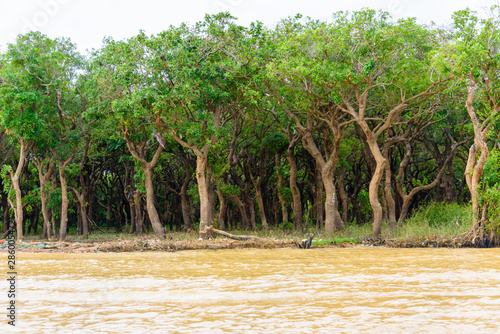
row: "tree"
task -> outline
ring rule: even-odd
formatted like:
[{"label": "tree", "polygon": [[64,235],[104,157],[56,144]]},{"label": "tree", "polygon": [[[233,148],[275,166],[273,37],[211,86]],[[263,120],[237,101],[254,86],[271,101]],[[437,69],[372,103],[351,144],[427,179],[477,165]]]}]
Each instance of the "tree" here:
[{"label": "tree", "polygon": [[468,9],[456,12],[453,16],[454,22],[454,27],[451,40],[443,46],[436,61],[438,68],[444,72],[451,73],[455,76],[466,91],[465,105],[471,121],[474,135],[474,143],[470,146],[467,164],[465,172],[466,181],[471,194],[473,217],[474,242],[484,243],[485,237],[484,228],[487,217],[487,206],[480,207],[479,190],[482,176],[489,154],[488,139],[491,134],[492,124],[497,121],[500,108],[499,81],[500,69],[500,22],[499,15],[500,7],[494,6],[490,10],[491,17],[481,20],[476,13]]},{"label": "tree", "polygon": [[23,240],[23,225],[22,194],[19,182],[21,172],[27,160],[28,154],[34,146],[41,147],[54,147],[57,141],[57,130],[54,125],[54,120],[57,116],[59,90],[70,82],[78,56],[75,51],[75,47],[68,39],[50,39],[38,32],[32,32],[19,36],[15,44],[10,44],[7,51],[2,57],[0,97],[2,106],[1,121],[10,134],[16,137],[20,146],[19,162],[15,172],[10,168],[11,182],[16,194],[15,207],[17,238]]},{"label": "tree", "polygon": [[161,33],[155,43],[157,47],[155,72],[163,75],[157,85],[163,87],[164,97],[159,111],[163,127],[175,141],[184,147],[192,150],[196,157],[196,173],[200,202],[200,218],[199,231],[204,233],[205,227],[213,224],[213,187],[209,159],[210,152],[227,130],[226,126],[238,109],[242,99],[238,75],[245,70],[245,65],[248,61],[247,54],[241,51],[241,47],[247,47],[244,35],[245,29],[231,22],[235,19],[226,12],[211,16],[207,15],[204,21],[191,28],[185,25]]},{"label": "tree", "polygon": [[397,23],[391,23],[387,13],[365,10],[347,15],[342,13],[336,16],[332,28],[336,33],[331,35],[336,57],[330,66],[332,70],[328,79],[332,81],[331,94],[332,102],[345,113],[359,126],[363,133],[369,150],[375,161],[375,166],[369,186],[369,198],[373,213],[373,226],[372,235],[380,235],[383,218],[383,212],[379,197],[379,189],[387,161],[382,152],[379,139],[405,111],[411,111],[411,107],[422,103],[442,90],[442,84],[449,80],[445,77],[433,77],[430,68],[430,52],[435,45],[432,32],[416,24],[414,19],[401,20]]},{"label": "tree", "polygon": [[[123,43],[108,38],[103,48],[96,53],[91,70],[91,78],[97,84],[91,90],[90,95],[95,97],[93,110],[98,117],[108,117],[108,124],[112,124],[112,120],[117,119],[119,126],[120,136],[124,139],[131,154],[140,166],[145,186],[147,211],[155,233],[159,238],[164,239],[166,231],[162,224],[155,205],[153,181],[154,168],[158,162],[163,151],[166,139],[158,134],[160,127],[158,122],[160,115],[157,107],[159,95],[163,94],[156,85],[155,75],[150,75],[150,71],[154,68],[155,59],[151,57],[150,41],[143,32]],[[156,145],[153,156],[148,159],[148,153]]]}]

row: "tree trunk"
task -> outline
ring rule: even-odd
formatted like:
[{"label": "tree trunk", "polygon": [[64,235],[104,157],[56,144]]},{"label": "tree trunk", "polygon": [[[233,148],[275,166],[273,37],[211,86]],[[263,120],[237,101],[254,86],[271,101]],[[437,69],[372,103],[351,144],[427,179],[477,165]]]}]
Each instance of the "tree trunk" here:
[{"label": "tree trunk", "polygon": [[[403,201],[400,215],[398,219],[400,223],[404,222],[407,216],[411,202],[413,198],[418,192],[431,189],[436,186],[444,173],[448,164],[448,162],[452,160],[456,150],[458,146],[464,142],[458,143],[453,143],[451,147],[451,151],[441,167],[434,181],[429,184],[416,187],[411,190],[409,194],[405,194],[404,188],[405,168],[409,165],[412,152],[411,146],[409,142],[406,142],[406,146],[407,152],[404,157],[400,164],[398,175],[396,178],[396,188],[399,194]],[[467,178],[467,171],[466,173],[466,180]]]},{"label": "tree trunk", "polygon": [[340,135],[336,136],[334,144],[334,151],[330,155],[328,161],[325,161],[320,151],[316,145],[312,136],[311,132],[305,132],[303,135],[303,144],[306,149],[314,159],[319,170],[320,168],[323,185],[325,189],[326,200],[325,201],[325,234],[331,234],[335,230],[341,230],[344,224],[338,211],[338,202],[336,198],[336,192],[333,175],[337,163],[338,155],[338,148],[340,140]]},{"label": "tree trunk", "polygon": [[72,160],[74,156],[72,154],[68,160],[59,162],[59,172],[61,187],[61,209],[60,226],[59,237],[60,241],[64,241],[66,239],[68,224],[67,226],[68,220],[68,205],[69,207],[68,190],[67,181],[65,173],[65,169]]},{"label": "tree trunk", "polygon": [[191,180],[191,174],[190,172],[188,163],[187,162],[185,167],[186,169],[184,180],[183,183],[181,187],[180,194],[182,213],[184,225],[184,227],[186,231],[193,228],[192,227],[191,216],[190,214],[191,210],[189,202],[189,198],[187,194],[188,187]]},{"label": "tree trunk", "polygon": [[338,180],[339,195],[342,205],[342,219],[343,223],[348,222],[348,198],[347,194],[345,190],[345,180],[346,172],[347,170],[345,166],[343,166]]},{"label": "tree trunk", "polygon": [[252,230],[256,230],[257,228],[256,223],[255,210],[254,201],[250,195],[247,195],[246,197],[247,207],[249,211],[250,216],[250,220],[252,228]]},{"label": "tree trunk", "polygon": [[388,212],[390,228],[393,230],[396,228],[396,208],[394,199],[392,193],[391,175],[390,164],[386,162],[385,171],[385,196],[387,204],[387,208]]},{"label": "tree trunk", "polygon": [[374,134],[369,130],[368,126],[365,122],[361,122],[361,126],[366,136],[367,143],[375,161],[376,165],[369,186],[369,199],[373,212],[373,221],[372,236],[379,236],[381,233],[383,218],[383,211],[382,206],[379,200],[379,187],[385,171],[385,165],[387,161],[383,156],[378,145]]},{"label": "tree trunk", "polygon": [[10,170],[11,180],[11,184],[15,191],[15,195],[16,199],[15,207],[13,207],[15,216],[16,226],[17,239],[20,243],[24,239],[23,234],[24,222],[23,209],[22,198],[22,194],[20,186],[21,174],[24,168],[27,156],[30,150],[32,145],[23,139],[19,139],[20,145],[20,155],[18,165],[15,173]]},{"label": "tree trunk", "polygon": [[324,192],[323,193],[324,187],[322,177],[321,170],[317,165],[314,171],[315,179],[315,197],[314,204],[313,208],[314,216],[316,220],[316,226],[323,226],[324,220],[324,209],[325,207],[323,202]]},{"label": "tree trunk", "polygon": [[219,189],[217,189],[217,193],[219,201],[219,205],[220,205],[219,209],[218,218],[218,227],[223,230],[226,228],[224,218],[226,212],[227,206],[226,201],[221,190]]},{"label": "tree trunk", "polygon": [[76,198],[79,204],[80,209],[81,225],[81,232],[83,239],[88,239],[89,230],[88,227],[89,226],[88,221],[86,209],[85,210],[86,202],[84,196],[84,194],[79,192],[76,188],[70,187],[68,188],[72,190],[72,191]]},{"label": "tree trunk", "polygon": [[288,152],[287,159],[291,168],[289,172],[290,176],[290,187],[292,195],[292,203],[293,221],[295,229],[298,233],[302,231],[302,205],[301,200],[300,191],[297,184],[298,172],[295,154],[294,152],[295,144],[291,145],[291,143],[288,148]]},{"label": "tree trunk", "polygon": [[157,211],[154,202],[154,191],[152,178],[153,174],[153,166],[144,166],[143,169],[145,176],[146,200],[146,204],[149,218],[151,222],[154,231],[157,236],[161,239],[166,239],[166,233],[165,229],[162,225]]},{"label": "tree trunk", "polygon": [[342,220],[338,211],[338,201],[336,198],[336,191],[334,182],[333,177],[333,168],[325,166],[323,169],[322,174],[323,186],[324,184],[326,198],[325,205],[325,234],[331,234],[335,231],[339,231],[343,229],[343,224]]},{"label": "tree trunk", "polygon": [[248,217],[243,203],[237,195],[233,194],[229,194],[229,195],[231,199],[237,207],[240,212],[241,218],[240,228],[245,229],[249,227]]},{"label": "tree trunk", "polygon": [[38,171],[40,184],[40,197],[43,220],[42,238],[51,240],[51,236],[50,223],[52,214],[47,205],[48,196],[47,195],[47,189],[48,183],[55,172],[55,163],[50,161],[52,158],[48,159],[46,162],[40,161],[35,158],[34,161]]},{"label": "tree trunk", "polygon": [[442,179],[443,184],[444,188],[444,198],[446,203],[450,203],[450,204],[454,202],[454,193],[453,189],[454,189],[453,185],[454,185],[455,174],[453,168],[453,159],[449,159],[451,160],[447,163],[448,175],[446,175],[446,173],[443,174]]},{"label": "tree trunk", "polygon": [[134,201],[135,221],[135,233],[138,235],[142,235],[143,231],[144,221],[144,215],[142,205],[142,195],[140,191],[139,190],[135,190],[133,194]]},{"label": "tree trunk", "polygon": [[197,164],[196,175],[200,200],[200,217],[199,232],[202,238],[205,235],[200,233],[205,232],[205,226],[212,226],[214,222],[210,221],[211,214],[211,210],[208,191],[209,186],[206,173],[208,161],[208,157],[203,155],[197,155]]},{"label": "tree trunk", "polygon": [[2,182],[0,179],[0,187],[2,187],[0,190],[0,194],[2,195],[2,207],[3,213],[2,217],[3,227],[3,233],[7,232],[9,229],[10,225],[9,212],[9,207],[8,198],[7,200],[8,195],[3,191],[3,187]]},{"label": "tree trunk", "polygon": [[397,222],[396,215],[396,206],[394,198],[392,192],[392,178],[391,167],[389,158],[389,154],[391,149],[395,144],[404,140],[404,137],[392,137],[385,142],[382,154],[386,161],[385,168],[385,186],[384,193],[387,206],[387,210],[390,228],[393,231],[396,227]]},{"label": "tree trunk", "polygon": [[256,192],[256,197],[258,205],[259,211],[260,216],[262,224],[263,227],[266,232],[269,231],[269,227],[267,221],[267,220],[264,209],[264,203],[261,190],[261,186],[259,184],[258,187],[255,188]]},{"label": "tree trunk", "polygon": [[[476,87],[472,85],[468,87],[468,97],[466,103],[466,107],[473,125],[474,131],[474,144],[470,147],[469,152],[468,160],[465,173],[467,185],[471,193],[473,220],[473,225],[475,230],[484,228],[480,214],[479,197],[478,188],[483,171],[489,152],[487,144],[485,139],[487,135],[488,130],[487,126],[483,129],[473,107],[473,104]],[[477,159],[477,155],[480,151],[479,159]]]},{"label": "tree trunk", "polygon": [[154,190],[152,178],[153,176],[153,169],[157,163],[164,149],[165,141],[158,138],[160,142],[153,157],[149,163],[145,159],[148,140],[143,140],[140,145],[136,145],[131,139],[128,134],[128,131],[122,123],[122,130],[125,136],[125,140],[128,148],[133,157],[142,164],[142,169],[145,175],[146,201],[146,206],[148,213],[149,221],[150,219],[155,234],[161,239],[166,239],[166,232],[162,224],[154,203]]},{"label": "tree trunk", "polygon": [[[280,160],[280,156],[278,152],[276,152],[275,155],[275,163],[277,171],[278,182],[277,187],[277,194],[279,202],[281,206],[282,216],[282,222],[288,222],[289,220],[287,207],[285,199],[283,195],[284,183],[283,177],[280,171],[281,165]],[[276,224],[279,225],[279,221],[276,221]]]}]

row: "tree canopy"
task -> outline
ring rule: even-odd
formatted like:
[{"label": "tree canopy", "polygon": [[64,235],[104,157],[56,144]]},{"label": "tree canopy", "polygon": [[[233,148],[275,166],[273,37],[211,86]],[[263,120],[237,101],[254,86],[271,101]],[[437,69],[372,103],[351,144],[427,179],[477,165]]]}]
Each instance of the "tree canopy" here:
[{"label": "tree canopy", "polygon": [[450,28],[420,25],[414,17],[395,21],[386,12],[367,9],[353,12],[337,12],[324,21],[298,15],[284,19],[273,28],[256,21],[246,28],[227,12],[209,16],[194,25],[183,24],[149,36],[143,31],[123,41],[106,38],[101,47],[85,58],[76,52],[75,45],[65,38],[51,39],[35,31],[21,36],[0,55],[0,112],[1,214],[4,232],[15,227],[20,240],[26,228],[36,230],[39,220],[43,221],[43,236],[65,238],[69,227],[86,237],[96,228],[112,228],[141,234],[151,228],[159,238],[165,238],[167,230],[197,228],[203,237],[205,227],[217,225],[224,229],[323,229],[327,235],[344,228],[345,224],[372,224],[372,236],[380,236],[385,220],[393,230],[420,207],[432,202],[472,203],[474,230],[484,240],[488,232],[498,233],[498,163],[500,26],[499,7],[493,7],[484,19],[468,9],[456,12]]}]

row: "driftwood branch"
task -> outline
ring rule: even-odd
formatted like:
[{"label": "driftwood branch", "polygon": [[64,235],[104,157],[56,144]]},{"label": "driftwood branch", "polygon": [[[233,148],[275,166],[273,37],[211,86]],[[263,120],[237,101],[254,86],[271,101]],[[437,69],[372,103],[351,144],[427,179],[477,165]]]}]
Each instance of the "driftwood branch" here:
[{"label": "driftwood branch", "polygon": [[229,238],[237,240],[250,240],[262,242],[267,241],[271,241],[268,239],[266,239],[253,236],[243,235],[234,235],[224,231],[216,229],[212,226],[206,226],[204,233],[208,233],[211,232],[228,237]]}]

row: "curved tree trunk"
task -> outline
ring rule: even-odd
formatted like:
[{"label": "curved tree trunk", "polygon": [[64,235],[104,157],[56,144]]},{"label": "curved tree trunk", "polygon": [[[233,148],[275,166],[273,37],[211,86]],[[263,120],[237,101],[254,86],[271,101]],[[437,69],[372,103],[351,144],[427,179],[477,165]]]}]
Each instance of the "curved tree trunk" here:
[{"label": "curved tree trunk", "polygon": [[[400,215],[398,219],[400,223],[404,222],[407,217],[412,198],[419,192],[431,189],[436,186],[444,173],[449,163],[453,158],[456,150],[458,146],[463,144],[464,142],[457,143],[453,143],[451,147],[451,151],[441,167],[435,179],[430,183],[426,185],[417,186],[411,190],[409,194],[405,194],[404,188],[405,168],[409,165],[412,152],[411,144],[408,142],[405,143],[407,151],[404,157],[400,164],[399,170],[398,174],[396,178],[396,188],[399,194],[403,201]],[[466,180],[467,178],[467,171],[466,173]]]},{"label": "curved tree trunk", "polygon": [[366,133],[368,145],[373,156],[376,162],[376,167],[369,185],[369,199],[373,212],[373,223],[372,236],[379,236],[381,233],[382,224],[383,220],[383,211],[382,206],[379,200],[379,188],[385,169],[385,165],[387,161],[383,156],[375,139],[372,133]]},{"label": "curved tree trunk", "polygon": [[[473,214],[473,223],[475,231],[479,228],[484,228],[484,224],[482,224],[479,202],[479,195],[478,190],[480,181],[489,152],[486,141],[487,127],[483,128],[477,116],[473,107],[474,95],[476,90],[476,86],[468,86],[468,97],[466,103],[466,107],[473,124],[475,138],[474,143],[469,150],[468,160],[465,173],[467,185],[471,193],[472,208]],[[479,159],[477,159],[477,155],[480,151]]]}]

